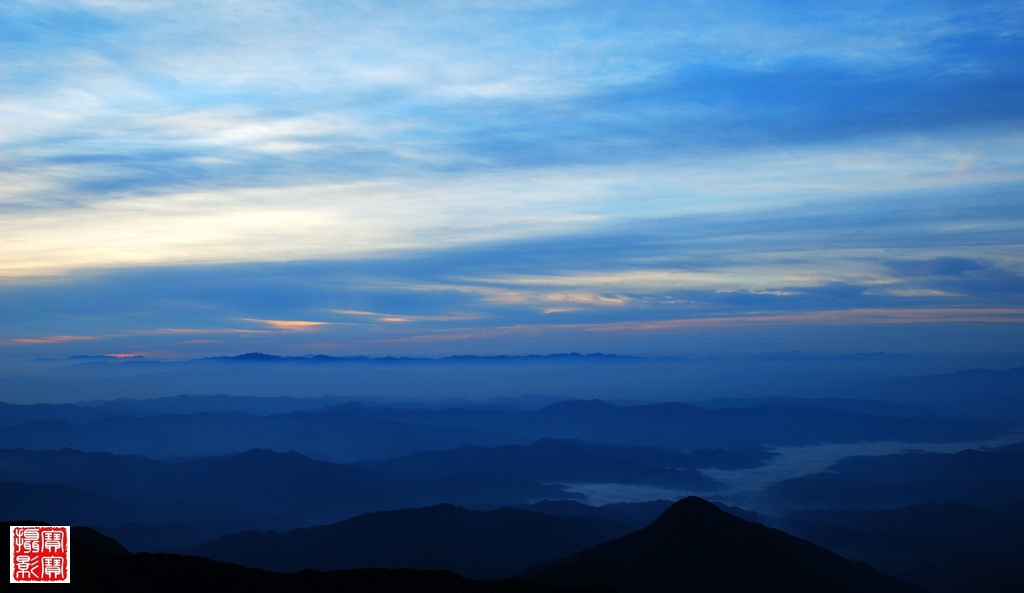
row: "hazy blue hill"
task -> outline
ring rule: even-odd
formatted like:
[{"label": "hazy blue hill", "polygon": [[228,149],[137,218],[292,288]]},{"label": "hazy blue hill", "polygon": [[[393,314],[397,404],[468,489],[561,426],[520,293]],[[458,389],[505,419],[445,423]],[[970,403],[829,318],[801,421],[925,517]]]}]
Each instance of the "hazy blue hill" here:
[{"label": "hazy blue hill", "polygon": [[199,500],[218,506],[234,506],[253,516],[261,513],[300,516],[305,520],[314,522],[332,519],[386,506],[403,504],[410,496],[401,487],[373,473],[352,466],[314,460],[295,452],[279,453],[258,449],[223,457],[215,457],[174,464],[173,483],[165,485],[178,499]]},{"label": "hazy blue hill", "polygon": [[0,478],[25,482],[56,483],[95,492],[124,501],[145,501],[149,506],[178,505],[182,515],[192,509],[180,506],[191,502],[196,508],[209,508],[202,516],[226,512],[232,517],[286,517],[304,523],[325,522],[376,510],[451,500],[472,504],[520,503],[525,499],[562,494],[561,490],[525,480],[500,476],[413,476],[398,482],[361,467],[315,460],[294,452],[278,453],[266,450],[253,450],[221,457],[211,457],[177,463],[152,460],[144,457],[64,450],[55,451],[0,450]]},{"label": "hazy blue hill", "polygon": [[999,447],[994,448],[989,450],[997,451],[1018,452],[1024,452],[1024,441],[1007,445]]},{"label": "hazy blue hill", "polygon": [[520,478],[504,476],[457,475],[425,476],[395,475],[387,476],[414,492],[415,502],[412,506],[418,506],[448,502],[464,506],[506,506],[522,504],[526,501],[530,501],[552,497],[572,499],[583,499],[584,495],[563,490],[563,486],[556,484],[547,485]]},{"label": "hazy blue hill", "polygon": [[[762,405],[739,408],[710,409],[679,403],[618,406],[597,400],[568,400],[533,411],[449,408],[438,410],[363,406],[357,413],[376,419],[432,426],[464,426],[491,433],[506,432],[531,441],[547,437],[558,439],[579,439],[589,442],[664,448],[680,451],[717,448],[734,449],[753,449],[768,445],[799,445],[817,442],[853,442],[871,440],[895,440],[917,442],[949,442],[989,437],[1004,430],[1004,424],[978,421],[971,422],[945,418],[883,416],[806,406]],[[341,407],[352,411],[352,405]]]},{"label": "hazy blue hill", "polygon": [[391,457],[429,449],[447,449],[469,442],[485,445],[509,444],[517,437],[483,431],[472,427],[450,426],[424,426],[396,421],[383,420],[348,411],[334,410],[325,413],[297,412],[259,416],[241,412],[166,414],[144,417],[110,417],[84,424],[53,421],[33,422],[6,428],[0,435],[0,448],[52,449],[69,448],[125,454],[139,454],[154,458],[180,456],[221,455],[258,448],[280,451],[294,450],[318,458],[340,462]]},{"label": "hazy blue hill", "polygon": [[[577,501],[553,501],[545,500],[533,504],[520,505],[515,508],[563,517],[576,517],[597,516],[623,522],[638,528],[647,526],[674,504],[673,501],[660,500],[637,503],[614,503],[598,506],[590,506]],[[767,523],[770,519],[760,513],[718,502],[711,503],[730,514],[755,523]]]},{"label": "hazy blue hill", "polygon": [[154,460],[138,455],[120,455],[98,452],[84,452],[72,449],[46,450],[0,449],[0,476],[8,480],[39,483],[54,483],[92,491],[124,500],[139,496],[148,497],[155,493],[163,501],[167,493],[163,487],[170,480],[163,477],[176,470],[174,464]]},{"label": "hazy blue hill", "polygon": [[639,528],[647,524],[636,525],[626,514],[607,509],[603,506],[592,506],[573,500],[549,500],[545,499],[534,503],[521,505],[512,508],[529,511],[537,512],[553,516],[566,517],[585,517],[589,516],[602,517],[621,522]]},{"label": "hazy blue hill", "polygon": [[419,502],[404,488],[364,469],[312,460],[298,454],[280,454],[267,451],[252,451],[230,456],[177,463],[157,461],[138,456],[122,456],[104,453],[87,453],[68,449],[57,451],[0,450],[0,478],[33,483],[30,487],[42,489],[48,496],[35,503],[30,496],[0,500],[0,509],[37,509],[32,515],[50,522],[91,525],[118,536],[133,549],[173,551],[183,549],[222,534],[249,528],[286,528],[336,520],[383,508],[398,508]]},{"label": "hazy blue hill", "polygon": [[0,480],[35,484],[48,493],[46,505],[23,506],[32,502],[31,494],[0,501],[0,509],[39,509],[35,516],[53,522],[55,517],[79,517],[73,523],[104,527],[104,531],[117,535],[133,549],[179,550],[228,532],[246,529],[284,529],[335,521],[374,511],[452,502],[470,505],[520,504],[543,497],[566,496],[559,488],[512,477],[494,476],[411,476],[398,482],[363,468],[314,460],[294,452],[278,453],[265,450],[253,450],[237,454],[176,463],[152,460],[145,457],[83,452],[68,449],[57,451],[0,450]]},{"label": "hazy blue hill", "polygon": [[[708,447],[747,448],[765,445],[797,445],[812,442],[853,442],[863,440],[905,440],[921,442],[952,440],[960,440],[989,433],[989,427],[965,425],[949,419],[903,418],[844,412],[820,408],[762,405],[744,409],[704,410],[681,404],[667,403],[608,410],[603,413],[605,421],[588,435],[593,441],[616,443],[616,430],[634,436],[646,430],[643,444],[689,450]],[[551,418],[556,422],[566,418],[568,410],[561,410]]]},{"label": "hazy blue hill", "polygon": [[969,449],[950,454],[923,452],[910,452],[903,454],[876,456],[861,456],[844,459],[831,466],[830,471],[851,477],[863,477],[889,483],[898,483],[917,480],[947,478],[974,480],[994,479],[1018,476],[1024,478],[1024,451],[1016,451],[1020,443],[994,450],[985,451]]},{"label": "hazy blue hill", "polygon": [[326,396],[316,398],[240,396],[218,394],[214,395],[180,395],[147,399],[122,398],[63,404],[31,404],[19,405],[0,402],[0,426],[13,426],[29,422],[50,420],[71,422],[81,424],[115,416],[143,417],[164,414],[193,414],[203,412],[242,412],[262,416],[300,411],[310,411],[338,405],[338,399]]},{"label": "hazy blue hill", "polygon": [[962,415],[1007,422],[1024,423],[1024,367],[1004,370],[972,369],[946,374],[898,378],[872,384],[862,389],[873,398],[921,404]]},{"label": "hazy blue hill", "polygon": [[951,454],[914,452],[895,455],[850,458],[836,463],[825,472],[779,482],[766,489],[765,499],[781,507],[854,507],[879,508],[903,506],[932,502],[956,501],[985,506],[997,503],[1024,503],[1024,453],[1009,450],[997,451],[966,450]]},{"label": "hazy blue hill", "polygon": [[[135,361],[116,360],[40,362],[13,367],[10,373],[0,377],[0,393],[8,394],[4,401],[37,402],[65,402],[122,397],[145,398],[201,393],[230,393],[264,396],[317,396],[331,394],[339,397],[436,400],[449,398],[510,397],[540,393],[566,398],[662,401],[669,392],[682,399],[790,397],[883,400],[921,406],[936,413],[973,414],[998,422],[1024,422],[1021,400],[1024,371],[974,371],[941,375],[907,376],[939,368],[953,368],[962,362],[937,363],[890,355],[839,357],[815,357],[787,354],[747,359],[655,359],[578,355],[543,357],[455,357],[442,360],[350,357],[340,360],[319,356],[280,360],[268,354],[265,360]],[[893,409],[845,407],[844,410],[891,416]],[[1001,363],[994,359],[987,364],[1020,364],[1011,356]]]},{"label": "hazy blue hill", "polygon": [[672,505],[672,501],[660,500],[632,503],[616,503],[597,506],[592,506],[571,500],[544,500],[528,505],[521,505],[515,508],[543,513],[554,516],[599,516],[626,524],[638,529],[647,526]]},{"label": "hazy blue hill", "polygon": [[161,513],[154,513],[135,520],[126,522],[88,523],[109,536],[116,539],[134,552],[179,553],[196,545],[228,533],[232,533],[247,529],[275,527],[285,529],[292,527],[295,522],[271,521],[257,521],[234,517],[229,513],[211,513],[208,507],[204,512],[196,513],[197,520],[177,520],[169,522],[160,522]]},{"label": "hazy blue hill", "polygon": [[600,517],[556,517],[539,513],[505,508],[486,512],[474,511],[446,504],[432,507],[373,513],[335,524],[281,533],[251,531],[229,535],[196,547],[191,552],[214,559],[279,571],[292,571],[308,568],[331,570],[369,567],[439,569],[449,569],[468,577],[483,578],[510,576],[533,564],[554,560],[630,532],[633,527]]},{"label": "hazy blue hill", "polygon": [[[528,443],[547,437],[626,446],[654,447],[682,451],[705,449],[756,449],[766,445],[797,445],[822,442],[896,441],[945,442],[985,438],[1005,430],[1005,425],[978,421],[968,422],[942,418],[881,416],[801,406],[764,405],[742,408],[708,409],[676,403],[629,406],[616,406],[602,401],[564,401],[536,410],[462,408],[428,409],[347,404],[315,410],[263,415],[238,412],[163,413],[151,416],[112,416],[84,423],[52,420],[29,422],[7,427],[0,434],[0,447],[42,449],[74,448],[162,458],[220,455],[257,448],[279,451],[294,450],[316,458],[339,462],[396,457],[421,451],[451,449],[465,443],[486,447]],[[227,399],[198,400],[169,398],[171,402],[206,401],[226,405]]]},{"label": "hazy blue hill", "polygon": [[787,531],[852,558],[864,560],[889,573],[922,585],[938,593],[964,593],[980,591],[1024,591],[1024,555],[1023,524],[1003,514],[954,502],[917,505],[892,509],[841,509],[797,511],[788,516],[784,527]]},{"label": "hazy blue hill", "polygon": [[758,467],[777,456],[777,453],[761,449],[739,449],[733,450],[719,448],[715,449],[699,449],[689,453],[676,455],[672,463],[673,467],[680,469],[686,468],[699,469],[713,468],[718,469],[750,469]]},{"label": "hazy blue hill", "polygon": [[202,516],[227,514],[227,518],[277,517],[309,522],[332,520],[390,506],[398,507],[410,501],[410,497],[397,485],[365,469],[313,460],[299,454],[254,450],[232,455],[178,463],[157,461],[138,456],[124,456],[102,453],[88,453],[67,449],[54,451],[0,450],[0,475],[9,480],[58,484],[92,491],[122,501],[144,502],[150,507],[179,506],[180,516],[162,517],[166,520],[182,519],[182,515],[207,509]]},{"label": "hazy blue hill", "polygon": [[108,417],[112,414],[106,410],[71,404],[50,404],[46,403],[22,405],[0,402],[0,426],[5,427],[34,422],[45,421],[60,421],[74,423],[85,423]]},{"label": "hazy blue hill", "polygon": [[545,408],[536,413],[545,420],[540,424],[553,430],[563,423],[578,425],[580,416],[592,418],[590,423],[579,426],[580,438],[597,442],[641,444],[687,450],[710,447],[749,448],[765,445],[796,445],[814,442],[850,442],[862,440],[906,440],[922,442],[964,439],[989,433],[990,427],[966,425],[950,420],[928,420],[924,418],[902,418],[843,412],[821,408],[762,405],[749,408],[708,410],[682,404],[671,403],[617,408],[596,406],[582,409],[567,401],[565,406]]},{"label": "hazy blue hill", "polygon": [[202,412],[225,412],[240,411],[255,415],[267,415],[319,409],[338,404],[338,399],[326,396],[316,398],[239,396],[235,395],[217,394],[213,395],[181,395],[150,399],[121,398],[105,401],[87,402],[79,406],[92,406],[111,415],[124,415],[147,416],[167,413],[180,414],[190,414]]},{"label": "hazy blue hill", "polygon": [[694,496],[676,503],[648,527],[559,561],[525,570],[524,578],[550,584],[603,584],[621,593],[698,592],[713,591],[778,593],[852,593],[919,592],[919,588],[884,574],[863,563],[856,563],[806,541],[726,513],[710,503]]},{"label": "hazy blue hill", "polygon": [[[534,511],[556,516],[600,516],[630,525],[637,529],[648,526],[675,502],[668,500],[656,500],[641,502],[626,502],[592,506],[573,500],[544,500],[528,505],[521,505],[514,508]],[[731,514],[752,522],[767,523],[769,519],[757,512],[717,502],[711,502],[719,508]]]},{"label": "hazy blue hill", "polygon": [[180,395],[141,399],[124,397],[57,404],[46,403],[30,404],[15,404],[0,402],[0,426],[9,426],[41,420],[53,420],[84,423],[114,416],[143,417],[169,413],[176,414],[191,414],[203,412],[242,412],[262,416],[300,411],[311,411],[329,408],[344,410],[365,408],[368,403],[396,408],[411,407],[443,408],[458,407],[470,409],[535,409],[561,400],[555,397],[538,395],[514,397],[501,397],[476,400],[461,398],[446,398],[428,401],[414,398],[365,398],[361,400],[345,399],[333,396],[307,397],[278,396],[270,397],[220,394],[206,395]]},{"label": "hazy blue hill", "polygon": [[269,520],[265,517],[258,520],[248,519],[232,508],[216,507],[200,503],[183,501],[167,506],[153,506],[143,500],[126,500],[120,496],[116,498],[80,489],[54,484],[0,482],[0,517],[33,518],[36,525],[40,522],[64,525],[92,525],[117,538],[134,550],[163,551],[179,551],[221,535],[252,527],[255,523],[262,526],[293,525],[295,521]]},{"label": "hazy blue hill", "polygon": [[[652,484],[706,491],[717,489],[719,483],[687,467],[698,464],[688,455],[660,449],[590,444],[575,440],[541,439],[527,446],[510,445],[491,448],[463,445],[453,450],[422,452],[390,460],[360,463],[364,467],[388,474],[425,474],[439,476],[467,474],[478,475],[511,476],[543,482],[550,481],[635,484]],[[735,456],[745,462],[752,456],[746,452]],[[725,462],[733,461],[725,451],[718,455]]]},{"label": "hazy blue hill", "polygon": [[852,479],[830,474],[816,474],[779,483],[771,486],[766,490],[763,498],[777,508],[789,509],[805,507],[810,508],[850,507],[887,508],[935,502],[956,501],[974,505],[987,506],[1003,502],[1024,500],[1024,480],[1016,478],[985,480],[941,479],[916,481],[899,484],[888,484],[866,479]]},{"label": "hazy blue hill", "polygon": [[54,484],[23,483],[0,481],[0,517],[23,519],[38,519],[51,524],[64,525],[105,525],[114,524],[133,519],[138,520],[145,516],[148,509],[139,505],[129,504],[96,493]]},{"label": "hazy blue hill", "polygon": [[930,411],[934,413],[935,407],[922,404],[893,402],[877,399],[820,397],[767,396],[763,397],[737,398],[718,398],[693,402],[697,406],[711,409],[752,407],[766,404],[808,408],[821,408],[845,412],[858,413],[885,416],[910,417],[925,417]]}]

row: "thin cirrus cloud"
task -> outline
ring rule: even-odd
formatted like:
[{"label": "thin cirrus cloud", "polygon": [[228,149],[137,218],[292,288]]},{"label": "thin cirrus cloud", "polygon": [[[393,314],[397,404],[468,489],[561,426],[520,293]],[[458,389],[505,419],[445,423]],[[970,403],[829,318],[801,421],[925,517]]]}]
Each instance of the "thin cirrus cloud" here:
[{"label": "thin cirrus cloud", "polygon": [[454,322],[467,321],[477,319],[475,315],[412,315],[353,310],[333,310],[332,313],[346,317],[354,316],[357,318],[364,318],[368,317],[376,321],[387,323],[405,323],[428,322]]},{"label": "thin cirrus cloud", "polygon": [[301,320],[289,320],[257,319],[243,318],[242,321],[249,322],[264,326],[271,329],[293,332],[303,332],[316,331],[328,325],[329,322]]},{"label": "thin cirrus cloud", "polygon": [[[6,225],[7,259],[0,264],[0,274],[13,277],[60,273],[79,268],[164,264],[311,259],[327,257],[356,257],[584,231],[596,225],[723,211],[756,213],[806,203],[853,203],[885,193],[974,188],[1019,183],[1021,162],[996,159],[955,180],[949,176],[964,157],[948,142],[923,147],[906,140],[893,148],[876,145],[848,147],[824,157],[819,149],[785,154],[754,154],[712,162],[654,166],[577,167],[566,170],[536,172],[526,179],[518,174],[490,173],[450,177],[436,173],[418,180],[368,181],[329,185],[212,190],[105,200],[71,208],[11,209],[0,217]],[[1003,140],[1005,150],[1018,150],[1018,142]],[[986,224],[1008,224],[1002,217]]]},{"label": "thin cirrus cloud", "polygon": [[32,338],[18,338],[7,340],[8,343],[13,344],[38,345],[43,344],[61,344],[69,342],[89,341],[99,339],[104,336],[58,335],[60,336],[48,336]]},{"label": "thin cirrus cloud", "polygon": [[531,325],[490,328],[473,332],[439,332],[396,338],[391,341],[447,341],[486,338],[494,335],[531,334],[569,330],[592,332],[616,332],[629,333],[683,329],[693,329],[741,327],[752,325],[784,325],[796,322],[802,324],[867,324],[874,325],[951,323],[956,322],[989,323],[1024,323],[1024,308],[980,309],[930,308],[913,310],[899,309],[863,309],[810,312],[791,314],[752,315],[661,320],[657,321],[535,326]]},{"label": "thin cirrus cloud", "polygon": [[[483,343],[497,352],[519,335],[602,327],[638,337],[605,346],[642,350],[646,333],[766,324],[870,326],[881,350],[889,327],[901,323],[982,324],[1005,344],[1020,336],[1019,316],[1007,314],[1024,290],[1024,212],[1019,196],[1024,184],[1024,10],[1014,3],[863,2],[854,7],[766,3],[647,2],[636,4],[425,2],[410,6],[260,0],[245,3],[97,1],[13,1],[1,8],[0,115],[0,316],[5,348],[76,348],[75,335],[107,351],[224,352],[261,345],[292,351],[327,343],[341,351],[445,340],[451,353]],[[810,347],[837,343],[820,332]],[[747,348],[740,334],[728,347]]]}]

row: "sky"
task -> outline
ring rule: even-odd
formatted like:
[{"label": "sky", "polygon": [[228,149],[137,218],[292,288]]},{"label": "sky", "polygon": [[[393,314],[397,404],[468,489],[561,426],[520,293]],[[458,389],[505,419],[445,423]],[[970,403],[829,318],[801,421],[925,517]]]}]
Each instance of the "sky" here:
[{"label": "sky", "polygon": [[590,352],[661,356],[770,351],[943,353],[1024,351],[1024,2],[496,2],[5,0],[0,7],[0,354],[6,360],[86,354],[136,354],[169,359],[244,353],[425,356]]}]

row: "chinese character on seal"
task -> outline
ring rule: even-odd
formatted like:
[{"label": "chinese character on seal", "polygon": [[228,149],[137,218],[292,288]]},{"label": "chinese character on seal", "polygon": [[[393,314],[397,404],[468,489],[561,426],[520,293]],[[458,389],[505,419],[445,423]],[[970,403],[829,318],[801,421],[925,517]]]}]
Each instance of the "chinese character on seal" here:
[{"label": "chinese character on seal", "polygon": [[70,583],[70,526],[10,526],[10,533],[10,583]]}]

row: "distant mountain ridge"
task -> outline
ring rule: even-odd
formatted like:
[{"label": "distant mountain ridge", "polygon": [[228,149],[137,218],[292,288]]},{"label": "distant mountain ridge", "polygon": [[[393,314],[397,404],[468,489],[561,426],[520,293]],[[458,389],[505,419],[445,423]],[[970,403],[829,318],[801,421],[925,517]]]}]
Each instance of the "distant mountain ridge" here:
[{"label": "distant mountain ridge", "polygon": [[384,461],[360,462],[360,466],[387,474],[403,473],[438,475],[500,475],[513,476],[540,482],[569,482],[639,484],[655,484],[698,491],[710,491],[722,487],[720,483],[700,473],[697,469],[714,467],[731,469],[757,467],[776,455],[760,449],[731,451],[721,450],[713,451],[703,450],[688,454],[648,447],[631,447],[586,443],[582,441],[545,438],[525,446],[513,445],[486,448],[467,444],[448,451],[426,451]]},{"label": "distant mountain ridge", "polygon": [[[380,509],[382,505],[398,508],[415,501],[403,487],[365,469],[310,459],[297,453],[276,453],[264,450],[254,450],[224,457],[212,457],[179,463],[171,463],[146,458],[66,449],[54,451],[0,450],[0,479],[27,484],[54,485],[95,493],[117,504],[105,510],[103,519],[89,523],[114,526],[126,521],[173,522],[191,520],[243,521],[254,520],[269,525],[286,525],[296,522],[324,522]],[[0,501],[0,510],[10,512],[4,507],[16,501],[9,499]]]},{"label": "distant mountain ridge", "polygon": [[[170,524],[194,524],[192,528],[172,528],[173,540],[194,545],[214,536],[250,527],[282,529],[328,523],[374,511],[430,505],[445,502],[492,505],[518,504],[544,498],[583,498],[556,487],[508,476],[462,476],[458,477],[414,476],[395,479],[361,467],[315,460],[294,452],[278,453],[266,450],[253,450],[222,457],[209,457],[176,463],[131,456],[71,450],[36,451],[0,449],[0,491],[9,493],[0,500],[0,515],[35,510],[41,519],[114,528],[125,523]],[[132,549],[167,549],[167,538],[158,529],[118,529]],[[37,503],[42,494],[52,501],[48,507]]]},{"label": "distant mountain ridge", "polygon": [[[442,409],[371,406],[348,403],[312,409],[262,415],[234,411],[108,416],[80,423],[62,419],[74,414],[75,408],[0,405],[0,447],[42,449],[70,448],[145,455],[156,458],[222,455],[259,447],[279,451],[294,450],[313,457],[340,462],[395,457],[420,451],[451,449],[466,443],[478,446],[524,445],[543,438],[572,439],[613,445],[658,447],[681,451],[700,449],[750,449],[768,446],[860,441],[951,442],[989,438],[1007,429],[1005,424],[989,421],[965,421],[939,417],[884,416],[816,407],[766,404],[740,408],[707,408],[681,403],[614,405],[601,400],[565,400],[535,410],[451,407]],[[95,408],[79,407],[86,419],[99,413]]]},{"label": "distant mountain ridge", "polygon": [[849,458],[839,461],[822,472],[782,481],[772,485],[763,494],[763,502],[781,508],[889,508],[935,502],[959,502],[983,506],[998,503],[1024,504],[1024,442],[991,450],[968,449],[954,453],[907,452],[899,454]]},{"label": "distant mountain ridge", "polygon": [[[466,354],[435,357],[395,356],[371,356],[363,355],[335,356],[323,354],[289,355],[277,355],[255,351],[241,354],[204,357],[187,361],[233,361],[272,362],[277,361],[318,362],[369,361],[399,362],[404,361],[494,361],[582,359],[587,360],[654,360],[694,361],[729,360],[724,357],[709,356],[699,357],[624,355],[598,352],[588,353],[569,352],[545,354],[501,355],[480,355]],[[831,354],[793,352],[767,352],[743,356],[741,359],[755,361],[830,361],[871,360],[883,358],[912,358],[908,355],[880,352],[866,352]],[[42,358],[36,360],[51,362],[65,360],[151,361],[155,359],[142,355],[121,356],[111,355],[83,355],[79,354],[62,359]]]},{"label": "distant mountain ridge", "polygon": [[[378,357],[361,355],[345,356],[334,356],[322,354],[314,354],[286,356],[257,352],[250,352],[242,354],[206,357],[194,359],[187,359],[181,362],[214,361],[261,362],[342,362],[350,361],[409,362],[477,361],[558,360],[617,360],[692,360],[687,358],[673,357],[648,357],[628,355],[607,354],[598,352],[583,354],[575,352],[546,354],[508,355],[455,355],[435,358],[402,356],[382,356]],[[63,359],[44,358],[35,359],[39,362],[88,361],[165,362],[143,355],[124,356],[104,355],[73,355]],[[712,358],[702,358],[698,360],[708,360]]]},{"label": "distant mountain ridge", "polygon": [[1024,422],[1024,404],[1020,397],[1024,376],[1019,357],[1001,357],[990,362],[1005,370],[961,370],[979,364],[978,360],[938,362],[880,353],[840,354],[773,353],[731,358],[656,358],[600,353],[572,353],[514,356],[454,356],[439,358],[308,355],[295,357],[251,351],[245,354],[186,360],[131,359],[99,357],[17,364],[0,375],[0,390],[10,402],[62,402],[119,397],[162,397],[188,393],[231,393],[266,396],[320,396],[324,394],[355,398],[475,399],[482,394],[505,397],[539,394],[560,398],[594,398],[642,401],[733,399],[768,397],[874,399],[924,407],[921,413],[966,415],[997,421]]}]

